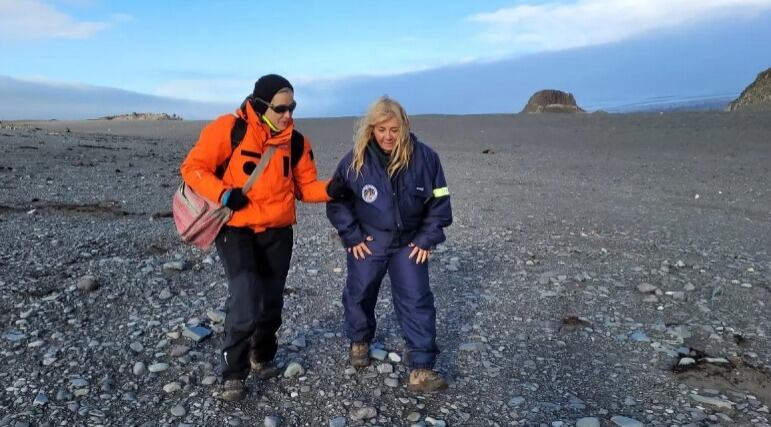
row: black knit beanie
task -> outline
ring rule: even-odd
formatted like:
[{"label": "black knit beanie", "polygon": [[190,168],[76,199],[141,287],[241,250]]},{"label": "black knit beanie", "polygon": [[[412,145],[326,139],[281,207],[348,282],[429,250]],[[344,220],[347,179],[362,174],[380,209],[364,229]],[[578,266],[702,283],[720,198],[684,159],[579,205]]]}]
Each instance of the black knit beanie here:
[{"label": "black knit beanie", "polygon": [[[265,103],[269,103],[278,91],[284,88],[294,89],[288,80],[281,76],[276,74],[269,74],[261,77],[256,81],[252,95],[253,101],[253,106],[256,112],[260,114],[264,114],[268,107]],[[264,103],[257,100],[258,98],[266,102]]]}]

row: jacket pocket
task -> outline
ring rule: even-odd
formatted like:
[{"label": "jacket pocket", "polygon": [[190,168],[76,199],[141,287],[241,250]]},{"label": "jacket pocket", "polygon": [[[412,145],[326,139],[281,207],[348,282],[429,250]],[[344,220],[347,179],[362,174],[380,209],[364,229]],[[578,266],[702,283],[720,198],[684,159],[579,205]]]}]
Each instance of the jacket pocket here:
[{"label": "jacket pocket", "polygon": [[433,189],[429,186],[423,185],[415,186],[408,191],[410,197],[419,199],[423,203],[428,202],[432,196],[432,191]]}]

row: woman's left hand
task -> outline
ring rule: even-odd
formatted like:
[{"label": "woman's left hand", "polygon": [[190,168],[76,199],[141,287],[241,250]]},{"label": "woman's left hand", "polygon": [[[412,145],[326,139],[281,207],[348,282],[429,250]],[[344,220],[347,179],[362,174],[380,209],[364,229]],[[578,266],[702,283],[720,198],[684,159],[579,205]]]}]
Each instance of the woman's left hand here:
[{"label": "woman's left hand", "polygon": [[413,242],[408,245],[413,248],[411,252],[408,257],[410,259],[415,258],[416,264],[420,264],[424,263],[428,261],[430,255],[430,251],[426,249],[423,249],[417,246]]}]

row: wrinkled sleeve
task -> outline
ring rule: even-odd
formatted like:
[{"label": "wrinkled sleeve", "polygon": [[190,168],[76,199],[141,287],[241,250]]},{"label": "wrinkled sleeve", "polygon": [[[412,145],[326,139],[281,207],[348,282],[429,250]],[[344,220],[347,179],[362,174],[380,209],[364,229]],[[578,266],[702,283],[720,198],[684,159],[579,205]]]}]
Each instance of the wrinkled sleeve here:
[{"label": "wrinkled sleeve", "polygon": [[229,126],[226,118],[221,118],[209,124],[202,130],[198,140],[182,163],[180,169],[183,180],[197,193],[213,202],[219,202],[222,195],[227,189],[220,178],[215,175],[216,168],[225,162],[231,154],[230,131],[232,127],[232,119]]},{"label": "wrinkled sleeve", "polygon": [[445,240],[445,235],[442,228],[449,226],[452,222],[452,215],[449,190],[447,184],[439,158],[435,155],[433,160],[436,166],[435,173],[433,180],[433,189],[431,197],[424,207],[422,224],[413,240],[415,245],[423,249],[427,249],[432,248]]},{"label": "wrinkled sleeve", "polygon": [[[329,201],[326,205],[326,213],[329,220],[338,232],[344,247],[352,247],[364,241],[364,237],[355,214],[355,197],[346,199]],[[352,189],[352,182],[349,175],[355,173],[349,171],[349,155],[340,162],[334,175],[343,178],[341,179]]]},{"label": "wrinkled sleeve", "polygon": [[293,173],[297,191],[296,195],[298,199],[304,202],[327,202],[331,198],[327,195],[326,188],[329,180],[319,180],[317,177],[317,171],[314,159],[311,145],[307,136],[304,141],[303,153],[296,165],[293,169]]}]

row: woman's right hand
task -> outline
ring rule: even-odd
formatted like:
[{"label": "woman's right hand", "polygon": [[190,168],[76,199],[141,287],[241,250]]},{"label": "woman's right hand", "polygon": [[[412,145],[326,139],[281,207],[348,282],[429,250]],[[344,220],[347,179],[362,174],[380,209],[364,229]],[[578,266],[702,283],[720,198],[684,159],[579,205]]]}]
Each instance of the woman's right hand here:
[{"label": "woman's right hand", "polygon": [[247,197],[243,192],[241,188],[233,188],[225,193],[222,198],[222,204],[227,207],[234,211],[238,211],[247,205],[249,201]]},{"label": "woman's right hand", "polygon": [[327,185],[326,190],[328,196],[333,200],[343,200],[351,198],[353,194],[352,190],[348,187],[345,181],[339,176],[335,174],[330,180]]},{"label": "woman's right hand", "polygon": [[347,248],[347,252],[352,253],[355,259],[359,260],[360,259],[365,259],[365,254],[372,255],[371,251],[367,246],[366,242],[370,242],[375,239],[371,236],[366,236],[365,240],[358,244],[354,246]]}]

